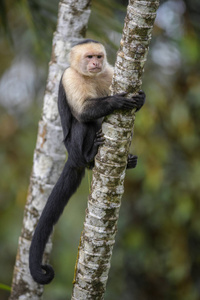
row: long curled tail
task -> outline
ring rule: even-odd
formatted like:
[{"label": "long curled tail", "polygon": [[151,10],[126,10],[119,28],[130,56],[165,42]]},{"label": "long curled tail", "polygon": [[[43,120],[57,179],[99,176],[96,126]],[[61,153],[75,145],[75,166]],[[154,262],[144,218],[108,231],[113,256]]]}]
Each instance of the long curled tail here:
[{"label": "long curled tail", "polygon": [[42,265],[42,259],[46,244],[53,229],[53,227],[58,220],[64,209],[69,199],[79,186],[84,175],[84,168],[80,169],[75,168],[70,166],[70,165],[67,161],[61,174],[48,199],[40,218],[33,236],[29,254],[29,264],[30,272],[33,278],[37,283],[42,284],[47,284],[51,282],[54,277],[54,272],[53,268],[49,265]]}]

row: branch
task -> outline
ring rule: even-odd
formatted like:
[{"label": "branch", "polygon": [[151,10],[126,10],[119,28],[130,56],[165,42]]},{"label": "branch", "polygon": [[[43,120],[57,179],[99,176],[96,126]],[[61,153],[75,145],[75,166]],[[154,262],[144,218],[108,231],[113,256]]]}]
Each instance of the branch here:
[{"label": "branch", "polygon": [[[63,71],[66,67],[66,59],[72,43],[82,38],[85,34],[90,13],[90,4],[91,0],[64,0],[59,3],[59,8],[57,29],[54,35],[52,49],[52,58],[50,63],[43,108],[42,120],[39,122],[39,126],[36,147],[34,153],[34,157],[32,174],[30,180],[28,195],[24,213],[22,232],[19,239],[18,250],[14,270],[10,300],[25,299],[32,299],[36,300],[41,299],[43,291],[43,286],[36,284],[33,280],[30,274],[29,269],[28,259],[30,244],[34,230],[47,199],[61,172],[66,158],[66,151],[62,143],[63,135],[58,114],[57,103],[58,85]],[[52,247],[51,240],[47,246],[45,253],[47,259]]]},{"label": "branch", "polygon": [[[106,140],[104,145],[100,147],[95,162],[95,167],[93,171],[93,176],[91,193],[88,200],[84,229],[81,236],[72,297],[72,300],[97,299],[102,299],[105,292],[113,246],[115,242],[115,238],[122,196],[124,191],[124,182],[127,159],[133,128],[135,115],[134,111],[117,112],[107,117],[103,123],[102,127]],[[159,5],[159,1],[150,1],[130,0],[127,8],[127,12],[120,47],[117,56],[114,75],[111,90],[113,94],[127,91],[130,96],[141,88],[142,83],[141,78],[148,51],[152,31],[157,9]]]}]

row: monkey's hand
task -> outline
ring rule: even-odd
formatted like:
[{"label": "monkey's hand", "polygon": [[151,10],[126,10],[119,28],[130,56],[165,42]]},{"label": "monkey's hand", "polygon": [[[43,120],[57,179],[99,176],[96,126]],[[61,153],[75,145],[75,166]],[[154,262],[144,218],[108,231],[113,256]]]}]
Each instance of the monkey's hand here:
[{"label": "monkey's hand", "polygon": [[[128,94],[126,92],[124,93],[117,94],[113,96],[112,97],[116,99],[117,105],[119,109],[132,109],[136,108],[136,112],[139,111],[144,104],[145,103],[145,99],[146,97],[144,92],[143,91],[139,91],[139,93],[135,95],[131,98],[128,98],[124,97]],[[115,104],[116,106],[116,103]]]},{"label": "monkey's hand", "polygon": [[140,90],[138,94],[132,97],[132,99],[136,101],[136,110],[135,112],[139,111],[142,107],[144,105],[146,97],[145,93],[141,90]]},{"label": "monkey's hand", "polygon": [[127,167],[127,169],[135,168],[137,164],[137,161],[138,157],[136,155],[128,154]]}]

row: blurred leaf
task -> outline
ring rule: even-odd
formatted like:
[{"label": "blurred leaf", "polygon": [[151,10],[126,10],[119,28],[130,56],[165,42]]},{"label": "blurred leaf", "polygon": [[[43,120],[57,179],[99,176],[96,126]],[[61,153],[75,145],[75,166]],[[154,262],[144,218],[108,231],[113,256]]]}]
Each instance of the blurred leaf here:
[{"label": "blurred leaf", "polygon": [[0,283],[0,289],[2,290],[11,291],[11,287],[7,285]]}]

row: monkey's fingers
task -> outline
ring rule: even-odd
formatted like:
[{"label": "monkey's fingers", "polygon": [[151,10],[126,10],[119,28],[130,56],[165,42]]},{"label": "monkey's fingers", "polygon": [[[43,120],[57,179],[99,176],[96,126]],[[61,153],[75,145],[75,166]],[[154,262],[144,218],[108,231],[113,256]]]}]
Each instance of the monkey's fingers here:
[{"label": "monkey's fingers", "polygon": [[124,97],[126,93],[122,93],[115,96],[113,96],[117,101],[119,106],[118,108],[127,109],[129,109],[127,110],[136,108],[137,110],[138,111],[143,105],[145,101],[144,93],[138,94],[132,97],[133,98],[128,98]]},{"label": "monkey's fingers", "polygon": [[141,98],[143,99],[138,99],[137,102],[136,107],[136,111],[134,112],[137,112],[141,109],[145,102],[145,99]]},{"label": "monkey's fingers", "polygon": [[131,99],[127,98],[123,98],[123,108],[126,109],[130,109],[137,108],[138,106],[138,100],[140,99],[130,98]]},{"label": "monkey's fingers", "polygon": [[96,137],[99,138],[104,137],[104,135],[101,128],[97,133],[96,131]]},{"label": "monkey's fingers", "polygon": [[146,97],[145,93],[143,91],[139,91],[139,93],[133,96],[132,95],[132,99],[143,99],[141,100],[145,101]]},{"label": "monkey's fingers", "polygon": [[105,138],[101,138],[103,139],[96,139],[94,142],[95,146],[103,145],[105,141]]},{"label": "monkey's fingers", "polygon": [[138,93],[138,95],[140,95],[144,97],[145,99],[146,97],[145,92],[142,90],[141,89]]},{"label": "monkey's fingers", "polygon": [[132,100],[133,98],[136,102],[136,112],[139,111],[144,104],[145,102],[145,98],[146,98],[145,94],[141,89],[138,94],[132,97]]},{"label": "monkey's fingers", "polygon": [[105,140],[104,134],[103,134],[102,130],[99,130],[96,134],[96,139],[95,137],[94,143],[96,146],[104,144]]}]

